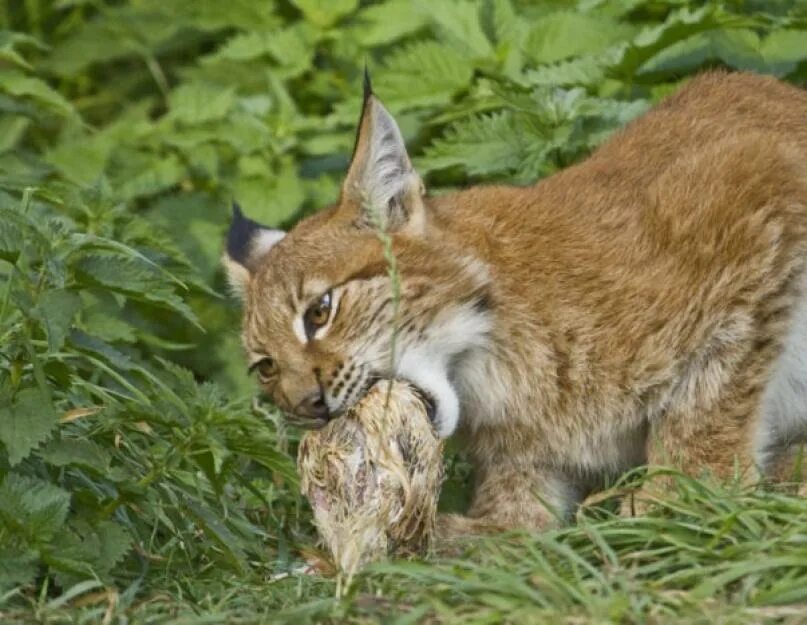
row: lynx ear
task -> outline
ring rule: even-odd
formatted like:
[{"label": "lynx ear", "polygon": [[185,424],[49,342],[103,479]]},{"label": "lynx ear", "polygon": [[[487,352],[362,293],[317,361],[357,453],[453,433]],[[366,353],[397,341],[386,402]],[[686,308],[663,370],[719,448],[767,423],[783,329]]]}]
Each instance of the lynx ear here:
[{"label": "lynx ear", "polygon": [[343,196],[359,207],[358,225],[380,227],[386,230],[418,227],[422,218],[424,186],[413,168],[400,131],[394,119],[372,92],[368,73],[365,69],[364,101],[352,159],[343,188]]},{"label": "lynx ear", "polygon": [[255,271],[260,261],[272,247],[278,243],[285,235],[284,231],[265,227],[245,217],[237,204],[233,202],[232,209],[233,215],[227,238],[226,250],[222,260],[232,289],[238,296],[243,296],[251,276]]}]

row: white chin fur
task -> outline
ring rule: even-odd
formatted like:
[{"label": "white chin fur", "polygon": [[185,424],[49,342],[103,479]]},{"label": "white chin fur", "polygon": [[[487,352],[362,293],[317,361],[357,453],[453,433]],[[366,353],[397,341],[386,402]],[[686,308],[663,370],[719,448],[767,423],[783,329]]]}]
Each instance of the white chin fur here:
[{"label": "white chin fur", "polygon": [[432,397],[435,403],[435,427],[439,436],[445,438],[451,436],[457,428],[460,410],[458,397],[447,377],[446,368],[441,363],[429,362],[419,350],[412,350],[402,356],[398,369],[398,374],[424,392]]}]

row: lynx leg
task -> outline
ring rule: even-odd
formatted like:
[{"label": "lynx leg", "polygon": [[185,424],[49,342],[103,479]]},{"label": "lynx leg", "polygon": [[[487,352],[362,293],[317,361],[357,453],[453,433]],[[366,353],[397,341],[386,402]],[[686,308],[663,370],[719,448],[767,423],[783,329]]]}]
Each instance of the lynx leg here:
[{"label": "lynx leg", "polygon": [[[672,466],[689,475],[727,480],[737,477],[745,484],[757,483],[761,475],[756,461],[754,440],[761,412],[763,395],[774,362],[780,351],[778,341],[772,338],[745,345],[710,347],[713,359],[699,364],[699,374],[682,382],[687,401],[674,402],[672,408],[652,423],[647,445],[647,461],[650,466]],[[645,484],[630,501],[623,502],[622,514],[643,513],[652,499],[670,489],[670,479],[656,478]]]},{"label": "lynx leg", "polygon": [[438,516],[437,527],[438,540],[448,540],[462,536],[486,534],[514,529],[540,530],[557,524],[570,514],[582,497],[573,480],[567,479],[555,471],[532,468],[526,469],[511,468],[499,469],[481,480],[476,489],[473,502],[467,516],[452,514]]}]

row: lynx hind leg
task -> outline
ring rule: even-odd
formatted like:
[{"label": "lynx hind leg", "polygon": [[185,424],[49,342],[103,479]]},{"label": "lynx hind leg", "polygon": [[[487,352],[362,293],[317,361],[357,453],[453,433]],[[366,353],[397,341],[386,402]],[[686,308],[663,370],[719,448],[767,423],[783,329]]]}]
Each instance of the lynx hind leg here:
[{"label": "lynx hind leg", "polygon": [[[721,480],[732,480],[738,477],[745,484],[757,483],[761,475],[756,446],[760,424],[763,419],[765,393],[773,378],[776,363],[783,352],[782,345],[788,330],[795,293],[795,279],[785,282],[754,311],[752,323],[741,324],[715,336],[693,360],[689,375],[681,379],[670,402],[670,409],[652,424],[647,446],[648,465],[672,466],[687,474],[697,477],[707,476]],[[670,488],[670,479],[651,479],[630,501],[623,504],[623,513],[642,513],[652,500]]]}]

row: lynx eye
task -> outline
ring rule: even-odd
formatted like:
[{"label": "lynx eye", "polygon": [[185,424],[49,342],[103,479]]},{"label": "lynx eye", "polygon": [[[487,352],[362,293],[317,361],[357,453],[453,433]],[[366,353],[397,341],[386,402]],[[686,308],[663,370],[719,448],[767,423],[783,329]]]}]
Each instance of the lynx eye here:
[{"label": "lynx eye", "polygon": [[249,368],[250,372],[257,371],[257,376],[262,383],[268,382],[277,372],[278,367],[276,361],[269,357],[266,357],[254,364]]},{"label": "lynx eye", "polygon": [[327,291],[319,300],[308,308],[304,315],[304,323],[306,336],[310,340],[317,330],[327,324],[330,318],[332,310],[332,295],[331,291]]}]

